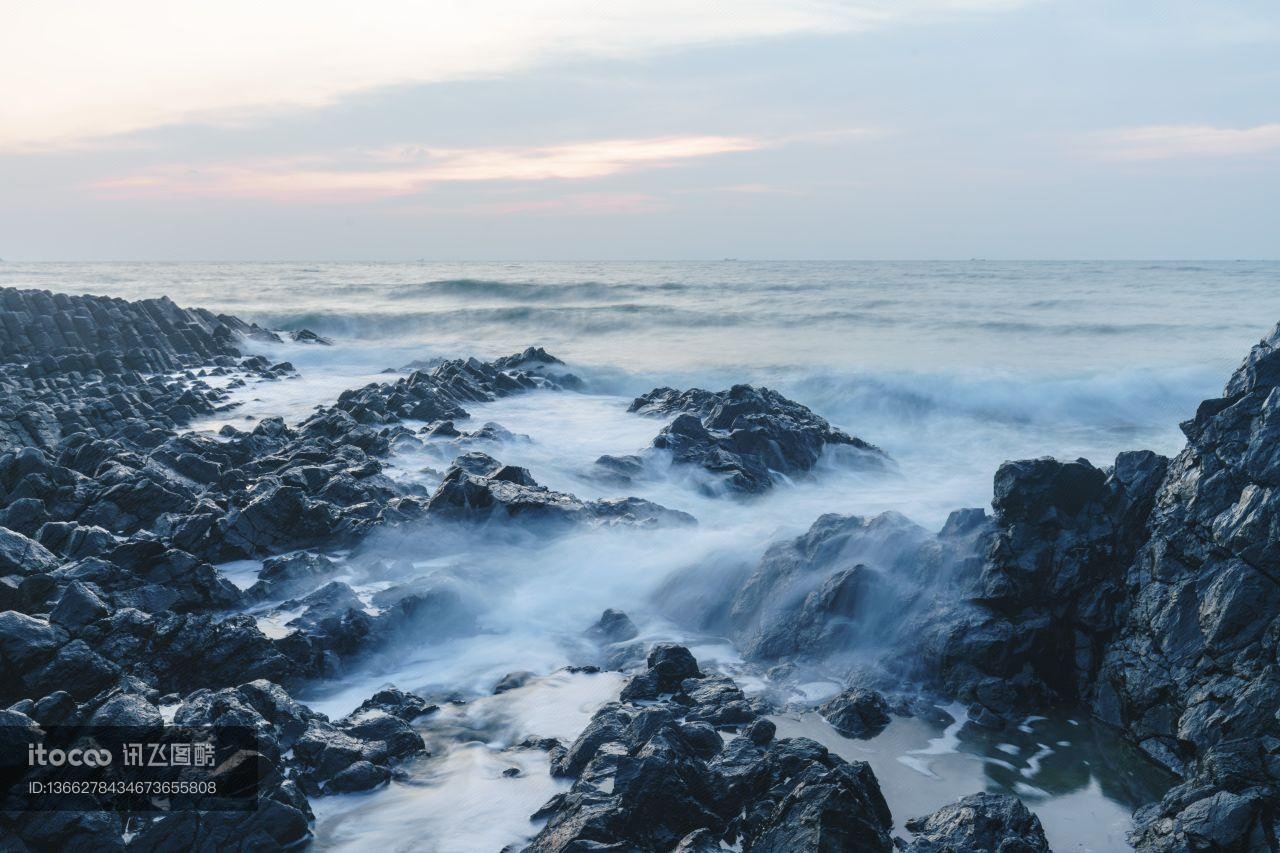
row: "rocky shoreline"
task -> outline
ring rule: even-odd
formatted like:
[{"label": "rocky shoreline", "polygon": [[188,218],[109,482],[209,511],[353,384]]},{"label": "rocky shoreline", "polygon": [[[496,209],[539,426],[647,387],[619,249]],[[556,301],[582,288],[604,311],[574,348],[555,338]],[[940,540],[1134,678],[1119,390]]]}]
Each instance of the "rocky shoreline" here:
[{"label": "rocky shoreline", "polygon": [[[166,707],[181,725],[246,725],[258,732],[263,780],[256,812],[133,815],[96,811],[0,814],[0,827],[17,849],[277,849],[306,846],[313,834],[308,798],[378,788],[427,747],[412,722],[436,710],[433,701],[391,688],[378,692],[347,717],[331,721],[289,697],[298,687],[350,671],[401,637],[425,641],[475,630],[456,589],[412,583],[383,591],[373,614],[335,574],[329,554],[357,546],[376,530],[467,524],[553,537],[561,530],[621,525],[648,528],[696,524],[692,516],[634,496],[589,501],[539,484],[530,471],[489,456],[500,425],[460,431],[470,406],[524,393],[572,393],[583,385],[559,360],[537,347],[490,363],[468,358],[431,363],[394,380],[345,391],[297,425],[273,417],[214,436],[181,431],[198,417],[230,410],[230,391],[246,383],[289,382],[296,370],[252,353],[284,334],[162,299],[139,302],[5,289],[0,292],[0,690],[0,735],[7,746],[40,738],[41,727],[79,723],[159,726]],[[1045,459],[1005,463],[996,473],[993,511],[958,509],[937,534],[898,516],[822,516],[802,538],[776,544],[725,584],[725,599],[672,618],[732,640],[747,660],[781,684],[814,669],[841,673],[849,688],[820,709],[842,735],[870,737],[894,714],[929,714],[941,700],[963,701],[974,724],[998,728],[1031,711],[1082,706],[1183,780],[1136,815],[1132,843],[1142,851],[1280,849],[1280,334],[1279,327],[1183,426],[1189,444],[1172,460],[1144,450],[1121,454],[1110,468]],[[750,699],[731,678],[704,670],[683,646],[636,647],[626,615],[612,611],[592,631],[605,665],[626,666],[631,680],[572,743],[539,741],[570,788],[540,809],[531,851],[721,849],[721,841],[749,850],[1048,850],[1039,821],[1015,797],[979,793],[905,824],[911,836],[894,838],[891,811],[869,766],[845,761],[807,738],[775,738],[768,698]],[[741,385],[720,392],[656,388],[631,405],[635,415],[668,418],[647,451],[599,459],[599,477],[625,491],[658,457],[697,473],[700,489],[737,501],[812,473],[824,453],[876,471],[893,465],[888,454],[773,391]],[[388,458],[424,445],[457,451],[434,491],[387,476]],[[282,637],[268,637],[244,610],[268,598],[297,614]],[[256,585],[240,590],[213,565],[236,559],[263,560]],[[695,581],[692,572],[668,580],[669,593]],[[298,344],[325,346],[323,338],[297,331]]]}]

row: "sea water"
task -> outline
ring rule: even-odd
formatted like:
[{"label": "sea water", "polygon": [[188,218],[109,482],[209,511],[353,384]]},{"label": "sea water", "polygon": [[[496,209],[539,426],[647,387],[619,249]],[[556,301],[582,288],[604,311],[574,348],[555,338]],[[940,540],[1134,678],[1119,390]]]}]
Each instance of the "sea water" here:
[{"label": "sea water", "polygon": [[[407,643],[332,682],[313,686],[303,698],[323,712],[341,716],[385,683],[456,701],[418,723],[433,751],[384,791],[316,800],[319,847],[497,851],[536,832],[527,815],[563,786],[548,776],[545,754],[518,745],[528,736],[572,738],[599,705],[616,697],[620,677],[564,671],[591,653],[581,632],[607,607],[620,607],[636,621],[643,641],[674,640],[689,644],[704,666],[733,674],[751,692],[769,687],[723,638],[702,635],[671,615],[681,608],[661,599],[664,580],[678,570],[705,574],[708,600],[730,594],[716,582],[730,568],[754,562],[771,542],[801,533],[822,513],[871,514],[893,509],[934,530],[954,507],[989,505],[993,472],[1002,460],[1047,455],[1108,464],[1120,450],[1147,448],[1174,455],[1183,443],[1177,424],[1220,388],[1247,350],[1280,319],[1280,263],[997,262],[930,263],[0,264],[0,284],[137,298],[161,296],[283,329],[307,328],[333,339],[333,347],[291,344],[252,346],[299,368],[300,378],[252,384],[234,393],[240,407],[193,426],[209,430],[277,414],[296,422],[346,388],[396,378],[413,360],[474,355],[487,359],[539,344],[563,359],[586,383],[586,393],[536,393],[468,407],[475,425],[497,421],[517,438],[485,449],[505,462],[526,466],[540,483],[587,498],[618,496],[620,490],[591,475],[595,457],[636,452],[649,443],[663,422],[626,413],[630,399],[656,386],[723,388],[738,381],[767,385],[813,408],[841,428],[881,447],[896,461],[889,474],[866,474],[823,461],[814,476],[782,484],[761,499],[744,502],[706,496],[680,470],[668,469],[622,490],[695,515],[697,527],[656,531],[608,529],[548,537],[485,534],[423,537],[410,530],[381,531],[342,561],[342,578],[370,601],[377,590],[418,579],[451,585],[477,616],[477,634]],[[871,742],[843,739],[814,714],[778,716],[780,734],[812,736],[846,757],[872,763],[898,823],[979,789],[1016,792],[1039,814],[1056,850],[1109,850],[1121,846],[1131,810],[1159,795],[1170,780],[1081,714],[1029,720],[1017,731],[989,735],[971,726],[899,719]],[[390,476],[432,488],[449,458],[428,448],[397,453],[387,461]],[[291,616],[265,603],[256,613],[264,630],[277,636]],[[514,670],[537,674],[525,687],[490,697],[496,681]],[[801,686],[812,702],[841,688],[834,679]],[[225,568],[242,585],[252,581],[255,565],[240,563]]]}]

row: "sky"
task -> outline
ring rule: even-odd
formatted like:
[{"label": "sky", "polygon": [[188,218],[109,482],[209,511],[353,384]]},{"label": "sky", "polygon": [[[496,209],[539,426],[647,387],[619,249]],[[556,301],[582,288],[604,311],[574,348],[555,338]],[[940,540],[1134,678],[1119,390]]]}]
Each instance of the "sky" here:
[{"label": "sky", "polygon": [[12,260],[242,260],[875,258],[1280,258],[1280,5],[1273,0],[1095,2],[1091,0],[471,0],[299,0],[192,2],[185,0],[44,1],[8,4],[0,34],[0,257]]}]

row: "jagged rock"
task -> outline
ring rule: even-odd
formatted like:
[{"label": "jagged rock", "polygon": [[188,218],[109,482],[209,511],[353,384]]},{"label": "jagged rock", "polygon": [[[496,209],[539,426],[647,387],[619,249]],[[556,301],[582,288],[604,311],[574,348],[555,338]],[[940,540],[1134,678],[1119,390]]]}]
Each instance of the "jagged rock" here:
[{"label": "jagged rock", "polygon": [[384,711],[409,722],[437,710],[438,706],[417,695],[400,690],[393,686],[376,693],[360,705],[357,711],[376,709]]},{"label": "jagged rock", "polygon": [[[4,700],[12,701],[22,697],[25,684],[37,668],[52,658],[67,643],[68,637],[65,631],[42,620],[14,611],[0,612],[0,660],[8,677],[0,685],[0,695]],[[54,689],[62,688],[58,684]]]},{"label": "jagged rock", "polygon": [[530,680],[536,677],[535,673],[528,671],[517,671],[508,673],[502,677],[493,689],[492,693],[496,695],[525,686]]},{"label": "jagged rock", "polygon": [[164,721],[160,711],[151,703],[141,696],[125,693],[114,696],[97,708],[89,720],[90,725],[97,726],[157,729],[163,725]]},{"label": "jagged rock", "polygon": [[823,717],[840,733],[850,738],[865,738],[872,737],[884,729],[890,722],[888,703],[882,695],[875,691],[863,689],[851,689],[843,692],[822,705],[819,710]]},{"label": "jagged rock", "polygon": [[[765,662],[794,657],[825,659],[875,648],[894,649],[897,637],[906,632],[913,612],[929,607],[920,590],[938,588],[976,564],[971,537],[937,537],[895,512],[869,517],[822,515],[803,536],[771,545],[757,565],[719,579],[716,587],[734,590],[731,600],[713,602],[714,607],[684,616],[704,628],[727,631],[748,659]],[[695,593],[705,581],[697,571],[668,580],[665,598],[676,601],[696,600]]]},{"label": "jagged rock", "polygon": [[1265,850],[1274,845],[1275,804],[1280,797],[1274,766],[1280,753],[1280,742],[1271,736],[1260,739],[1230,740],[1211,747],[1198,760],[1187,780],[1171,789],[1161,800],[1137,810],[1130,840],[1138,850],[1154,853],[1171,853],[1182,850]]},{"label": "jagged rock", "polygon": [[770,726],[755,724],[751,735],[724,744],[712,725],[686,717],[700,706],[692,697],[707,686],[714,695],[740,690],[730,682],[700,676],[696,660],[682,647],[666,645],[652,650],[649,673],[655,686],[669,686],[681,678],[682,692],[668,700],[637,705],[627,700],[602,707],[574,743],[553,761],[553,772],[576,779],[569,792],[558,794],[533,816],[548,821],[527,849],[536,853],[592,849],[714,849],[736,841],[746,850],[849,849],[891,851],[888,831],[892,821],[874,777],[866,764],[848,764],[814,742],[803,739],[774,741]]},{"label": "jagged rock", "polygon": [[318,580],[337,571],[338,565],[326,556],[304,552],[299,552],[264,560],[258,575],[258,581],[245,592],[250,598],[257,599],[272,597],[282,597],[296,593],[312,585]]},{"label": "jagged rock", "polygon": [[56,556],[39,543],[22,534],[4,527],[0,527],[0,574],[10,574],[27,575],[48,572],[57,567],[59,562]]},{"label": "jagged rock", "polygon": [[638,629],[625,612],[610,608],[605,610],[600,618],[588,631],[587,635],[604,642],[613,643],[624,642],[635,638],[639,633]]},{"label": "jagged rock", "polygon": [[[761,493],[775,484],[775,474],[792,475],[811,471],[827,446],[845,447],[856,453],[860,465],[876,468],[885,466],[888,457],[875,446],[831,427],[829,423],[806,407],[768,389],[737,384],[728,390],[716,393],[694,388],[682,393],[670,388],[658,388],[634,400],[628,411],[650,415],[678,415],[654,440],[653,447],[670,451],[676,463],[699,466],[719,476],[727,488],[746,493]],[[604,466],[613,474],[625,473],[630,466],[609,456]]]},{"label": "jagged rock", "polygon": [[1039,820],[1020,800],[1010,795],[979,793],[961,798],[958,802],[945,806],[928,816],[910,819],[904,825],[915,837],[901,849],[910,853],[948,853],[952,851],[972,851],[976,853],[1049,853],[1050,849]]},{"label": "jagged rock", "polygon": [[622,524],[648,526],[695,523],[691,516],[638,498],[588,501],[538,485],[526,469],[502,464],[484,453],[472,452],[456,459],[427,505],[428,514],[438,518],[476,522],[517,520],[558,525],[581,523],[592,524]]},{"label": "jagged rock", "polygon": [[100,527],[80,525],[74,522],[46,522],[39,529],[35,538],[45,547],[68,560],[74,560],[100,555],[112,549],[117,543],[116,538],[108,531]]},{"label": "jagged rock", "polygon": [[111,610],[96,592],[85,584],[75,581],[66,587],[54,609],[50,613],[50,621],[71,632],[75,632],[96,621],[109,615]]}]

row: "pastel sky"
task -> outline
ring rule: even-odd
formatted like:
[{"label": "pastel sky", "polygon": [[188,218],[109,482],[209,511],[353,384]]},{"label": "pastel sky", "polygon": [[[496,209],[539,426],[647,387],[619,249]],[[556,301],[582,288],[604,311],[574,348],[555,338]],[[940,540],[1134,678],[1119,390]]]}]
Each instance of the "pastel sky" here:
[{"label": "pastel sky", "polygon": [[1270,0],[1100,2],[1096,0],[380,0],[204,0],[42,0],[8,5],[0,32],[0,257],[17,260],[821,258],[1280,258],[1280,3]]}]

